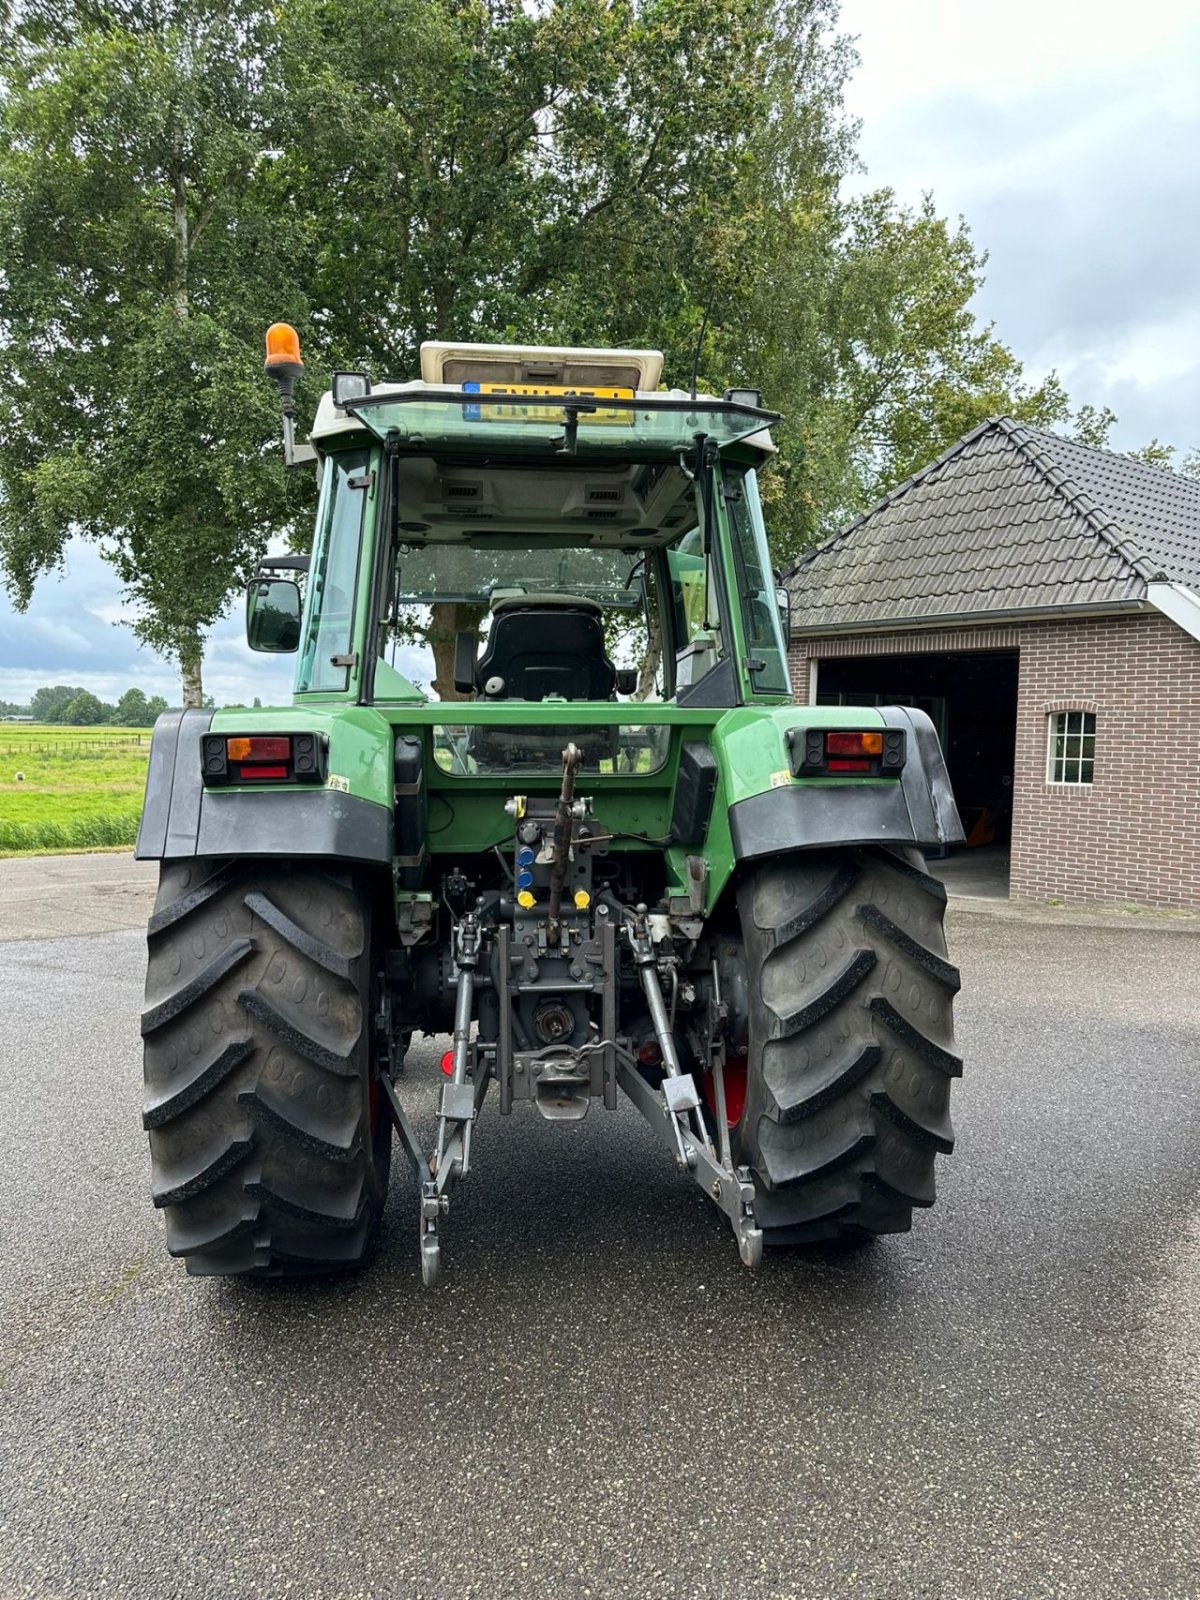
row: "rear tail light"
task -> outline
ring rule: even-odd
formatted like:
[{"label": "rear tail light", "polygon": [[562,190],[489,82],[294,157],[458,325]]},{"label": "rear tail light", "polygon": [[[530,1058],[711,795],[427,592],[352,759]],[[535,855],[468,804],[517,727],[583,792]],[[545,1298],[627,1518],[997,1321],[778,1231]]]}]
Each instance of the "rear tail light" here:
[{"label": "rear tail light", "polygon": [[291,736],[240,736],[225,738],[225,748],[227,760],[239,762],[266,760],[289,760],[291,755]]},{"label": "rear tail light", "polygon": [[856,731],[852,732],[826,732],[824,742],[825,755],[832,757],[864,757],[877,756],[883,753],[884,736],[881,732]]},{"label": "rear tail light", "polygon": [[887,728],[880,730],[830,730],[821,728],[791,729],[787,735],[793,776],[799,777],[850,775],[877,777],[897,777],[904,768],[906,757],[906,734],[903,729]]},{"label": "rear tail light", "polygon": [[210,786],[264,782],[320,782],[324,779],[326,735],[307,732],[294,734],[204,735],[201,742],[201,762],[203,781]]}]

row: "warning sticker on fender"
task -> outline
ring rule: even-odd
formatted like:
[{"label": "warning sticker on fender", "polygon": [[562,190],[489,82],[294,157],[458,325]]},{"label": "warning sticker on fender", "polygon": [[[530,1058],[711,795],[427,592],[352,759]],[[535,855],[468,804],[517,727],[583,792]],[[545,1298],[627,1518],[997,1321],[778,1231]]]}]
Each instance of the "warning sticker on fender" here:
[{"label": "warning sticker on fender", "polygon": [[350,784],[348,778],[335,774],[330,774],[326,782],[326,787],[337,792],[348,793],[350,790]]},{"label": "warning sticker on fender", "polygon": [[770,783],[772,787],[779,787],[788,785],[791,781],[792,777],[791,773],[786,769],[777,771],[771,774]]}]

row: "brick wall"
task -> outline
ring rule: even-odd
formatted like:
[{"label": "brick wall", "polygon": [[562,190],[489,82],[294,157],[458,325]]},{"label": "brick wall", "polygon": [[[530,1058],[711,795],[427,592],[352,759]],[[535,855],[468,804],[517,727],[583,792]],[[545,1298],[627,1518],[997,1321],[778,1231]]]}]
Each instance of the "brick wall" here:
[{"label": "brick wall", "polygon": [[[1192,909],[1200,908],[1200,644],[1160,614],[1030,625],[1022,629],[1015,774],[1011,891],[1014,897],[1061,898],[1067,903],[1112,901]],[[1047,718],[1052,711],[1071,708],[1095,710],[1096,758],[1092,785],[1051,785],[1046,782]]]},{"label": "brick wall", "polygon": [[[1011,889],[1014,898],[1058,898],[1066,903],[1119,902],[1200,910],[1200,644],[1159,613],[1136,616],[1070,620],[1010,627],[792,641],[790,660],[797,701],[807,704],[810,661],[838,657],[1017,647],[1020,652]],[[1061,709],[1090,709],[1096,715],[1096,762],[1092,785],[1053,785],[1046,782],[1048,716]]]}]

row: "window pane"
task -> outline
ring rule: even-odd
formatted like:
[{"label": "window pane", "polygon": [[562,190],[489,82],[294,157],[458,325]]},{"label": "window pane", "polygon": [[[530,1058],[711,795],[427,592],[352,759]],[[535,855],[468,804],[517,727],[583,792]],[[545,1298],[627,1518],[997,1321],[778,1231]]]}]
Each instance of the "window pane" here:
[{"label": "window pane", "polygon": [[1089,784],[1093,782],[1095,751],[1095,713],[1080,711],[1064,711],[1051,714],[1048,720],[1048,754],[1049,782],[1065,784]]},{"label": "window pane", "polygon": [[752,684],[760,692],[780,694],[789,692],[785,650],[773,576],[769,562],[755,475],[750,469],[739,473],[731,469],[725,474],[726,498],[737,582],[749,658],[762,664],[751,671]]},{"label": "window pane", "polygon": [[348,668],[332,664],[332,656],[349,654],[351,647],[362,527],[367,495],[365,488],[351,489],[349,479],[362,472],[369,462],[366,450],[349,452],[330,459],[328,470],[327,521],[319,536],[310,582],[307,633],[297,680],[298,690],[340,691],[348,686]]}]

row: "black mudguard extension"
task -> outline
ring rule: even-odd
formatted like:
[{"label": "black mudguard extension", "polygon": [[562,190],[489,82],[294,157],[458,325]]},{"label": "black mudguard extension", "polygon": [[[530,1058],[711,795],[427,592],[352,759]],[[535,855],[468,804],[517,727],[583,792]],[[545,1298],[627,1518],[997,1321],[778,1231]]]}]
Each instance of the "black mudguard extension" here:
[{"label": "black mudguard extension", "polygon": [[927,714],[916,709],[898,707],[880,707],[885,725],[904,729],[908,735],[908,758],[900,779],[877,784],[787,784],[733,804],[728,815],[735,858],[741,862],[792,850],[828,845],[911,844],[926,849],[964,842],[964,835],[935,729]]},{"label": "black mudguard extension", "polygon": [[200,740],[211,724],[211,710],[188,710],[165,713],[156,722],[151,748],[144,807],[135,848],[136,859],[175,859],[188,857],[317,856],[390,864],[394,852],[391,809],[332,789],[206,792],[201,779]]}]

